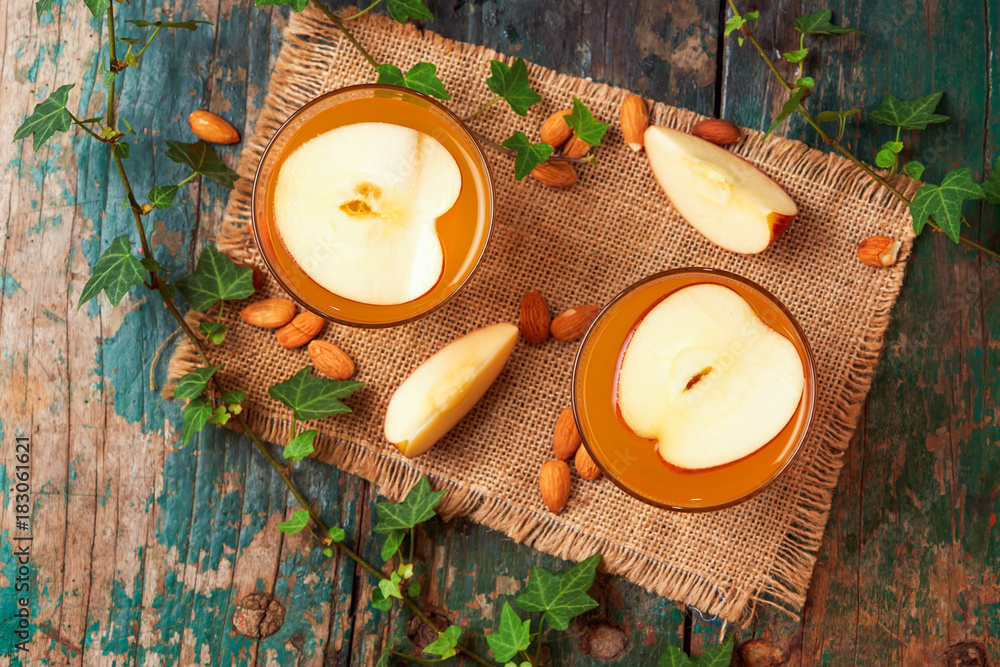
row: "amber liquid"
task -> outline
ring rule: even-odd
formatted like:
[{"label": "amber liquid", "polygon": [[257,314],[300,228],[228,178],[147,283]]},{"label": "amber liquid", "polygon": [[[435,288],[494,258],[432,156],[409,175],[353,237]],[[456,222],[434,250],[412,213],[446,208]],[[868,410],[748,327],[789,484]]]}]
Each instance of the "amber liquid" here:
[{"label": "amber liquid", "polygon": [[[610,306],[595,323],[580,351],[573,382],[574,406],[582,438],[593,458],[613,482],[631,494],[654,505],[682,510],[718,509],[740,502],[766,487],[787,466],[803,439],[811,417],[815,393],[813,363],[801,333],[788,314],[765,295],[744,282],[708,270],[690,270],[656,278],[639,285]],[[634,434],[625,424],[617,408],[617,376],[627,343],[644,314],[669,294],[684,286],[711,283],[732,288],[747,301],[764,322],[793,342],[806,370],[806,383],[797,411],[781,432],[766,445],[744,458],[725,465],[703,470],[688,470],[669,465],[660,458],[654,441]]]},{"label": "amber liquid", "polygon": [[[345,101],[318,113],[298,127],[281,151],[264,190],[266,219],[261,236],[261,248],[272,269],[289,290],[322,314],[342,322],[362,326],[383,326],[406,322],[427,313],[452,296],[471,274],[483,252],[487,241],[492,208],[492,194],[486,165],[472,142],[448,119],[428,104],[401,99],[395,96],[376,93],[374,97]],[[428,134],[442,144],[457,161],[462,175],[462,187],[457,201],[437,222],[437,232],[443,248],[444,263],[441,277],[431,290],[414,300],[399,305],[373,305],[347,299],[331,292],[318,284],[296,263],[280,240],[274,217],[274,194],[278,174],[285,159],[297,148],[310,139],[335,128],[361,122],[384,122],[405,126]],[[336,257],[330,257],[329,261],[336,264]]]}]

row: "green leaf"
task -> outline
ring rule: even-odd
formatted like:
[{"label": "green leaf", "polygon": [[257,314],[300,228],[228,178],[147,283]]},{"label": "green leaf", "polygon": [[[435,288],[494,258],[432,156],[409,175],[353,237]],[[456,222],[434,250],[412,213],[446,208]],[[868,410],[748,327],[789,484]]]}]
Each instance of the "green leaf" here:
[{"label": "green leaf", "polygon": [[147,195],[149,200],[155,208],[162,210],[172,206],[175,197],[180,187],[175,185],[165,186],[154,185]]},{"label": "green leaf", "polygon": [[269,388],[268,393],[271,398],[279,401],[293,411],[295,419],[302,421],[312,419],[320,419],[334,415],[351,412],[351,409],[339,400],[348,397],[365,384],[357,381],[339,381],[319,378],[311,374],[313,366],[307,366],[285,381]]},{"label": "green leaf", "polygon": [[888,149],[883,148],[876,155],[875,161],[877,166],[884,169],[890,168],[895,164],[897,159],[895,154]]},{"label": "green leaf", "polygon": [[532,143],[522,131],[518,131],[502,142],[503,146],[516,152],[515,163],[515,180],[521,180],[526,176],[538,165],[546,162],[554,150],[552,146],[544,142]]},{"label": "green leaf", "polygon": [[407,595],[412,598],[415,598],[419,596],[422,589],[420,582],[414,581],[408,586],[407,591]]},{"label": "green leaf", "polygon": [[807,57],[808,53],[808,49],[794,50],[796,51],[787,52],[783,54],[788,61],[793,63],[797,63],[803,61]]},{"label": "green leaf", "polygon": [[210,245],[204,248],[198,260],[195,271],[177,281],[177,287],[188,300],[194,311],[204,312],[221,300],[237,300],[246,298],[253,294],[252,271],[251,267],[238,267],[223,253],[214,246]]},{"label": "green leaf", "polygon": [[394,572],[391,574],[389,579],[379,580],[378,587],[382,594],[386,599],[393,598],[403,599],[399,587],[400,579],[399,575]]},{"label": "green leaf", "polygon": [[842,117],[841,112],[829,111],[821,111],[816,115],[817,120],[821,122],[834,122],[839,121]]},{"label": "green leaf", "polygon": [[796,29],[805,34],[843,34],[848,33],[865,34],[864,32],[853,28],[843,27],[834,25],[831,21],[833,14],[832,10],[828,9],[822,9],[805,16],[794,18],[793,23]]},{"label": "green leaf", "polygon": [[504,98],[508,103],[513,111],[519,115],[525,116],[530,107],[541,101],[542,97],[531,88],[526,63],[522,58],[518,57],[511,66],[496,60],[490,60],[491,75],[486,81],[488,88],[497,95]]},{"label": "green leaf", "polygon": [[78,304],[78,308],[103,290],[112,304],[117,305],[131,287],[144,283],[145,272],[141,261],[131,253],[131,244],[127,235],[124,234],[115,238],[94,266],[91,277],[84,286]]},{"label": "green leaf", "polygon": [[189,166],[193,171],[202,176],[208,178],[229,189],[233,189],[235,181],[239,178],[238,174],[223,163],[212,146],[202,140],[192,143],[187,143],[167,140],[168,151],[164,154],[169,160]]},{"label": "green leaf", "polygon": [[309,513],[305,510],[296,510],[288,521],[279,524],[275,527],[280,531],[290,535],[298,533],[305,529],[309,521]]},{"label": "green leaf", "polygon": [[121,159],[127,159],[130,154],[130,147],[129,143],[125,142],[117,142],[113,144],[113,151],[115,156]]},{"label": "green leaf", "polygon": [[187,373],[179,379],[174,390],[174,397],[181,399],[194,399],[202,394],[213,375],[224,366],[222,365],[216,365],[194,369]]},{"label": "green leaf", "polygon": [[732,636],[725,638],[722,642],[709,648],[697,657],[696,661],[697,667],[729,667],[732,659],[732,654],[734,647],[734,641]]},{"label": "green leaf", "polygon": [[346,533],[344,529],[339,527],[330,527],[327,532],[329,537],[336,543],[343,542],[346,536]]},{"label": "green leaf", "polygon": [[890,94],[885,96],[878,107],[869,114],[869,119],[878,123],[907,130],[926,129],[928,124],[945,122],[950,118],[945,115],[932,113],[937,107],[943,95],[943,91],[937,91],[913,100],[901,100]]},{"label": "green leaf", "polygon": [[139,45],[144,43],[143,39],[136,38],[122,37],[117,37],[118,41],[134,46]]},{"label": "green leaf", "polygon": [[796,111],[804,96],[806,88],[796,87],[766,132],[762,140],[766,139],[774,130],[778,125]]},{"label": "green leaf", "polygon": [[117,73],[109,70],[103,70],[103,81],[106,87],[112,85],[115,81]]},{"label": "green leaf", "polygon": [[420,19],[433,20],[433,15],[421,0],[387,0],[387,8],[390,15],[393,19],[400,23],[405,23],[409,18]]},{"label": "green leaf", "polygon": [[506,662],[513,659],[518,652],[528,649],[530,645],[530,620],[521,621],[508,602],[504,602],[498,629],[494,632],[486,636],[486,640],[493,652],[495,660],[499,662]]},{"label": "green leaf", "polygon": [[815,85],[815,80],[811,77],[802,77],[796,80],[796,85],[803,86],[812,89]]},{"label": "green leaf", "polygon": [[450,100],[451,98],[440,79],[436,76],[436,65],[426,62],[418,62],[404,75],[398,66],[387,64],[382,64],[377,67],[378,76],[377,83],[382,84],[402,86],[421,93],[435,97],[442,100]]},{"label": "green leaf", "polygon": [[406,580],[412,577],[414,572],[414,567],[412,563],[405,563],[405,562],[399,565],[397,572],[400,576],[402,580]]},{"label": "green leaf", "polygon": [[209,421],[210,423],[221,424],[225,425],[232,416],[224,405],[220,405],[214,409]]},{"label": "green leaf", "polygon": [[298,13],[302,12],[309,2],[309,0],[255,0],[255,6],[289,6],[294,12]]},{"label": "green leaf", "polygon": [[101,17],[111,5],[111,0],[84,0],[84,2],[91,12],[94,17]]},{"label": "green leaf", "polygon": [[328,548],[323,548],[322,551],[323,555],[328,556],[326,557],[331,557],[333,556],[333,552],[332,548],[326,547]]},{"label": "green leaf", "polygon": [[[1000,155],[994,161],[992,170],[989,178],[983,181],[982,188],[986,201],[992,204],[1000,204]],[[913,178],[919,179],[919,175]],[[923,169],[921,165],[921,174]]]},{"label": "green leaf", "polygon": [[211,25],[211,22],[206,21],[190,20],[178,22],[172,21],[156,21],[152,22],[140,19],[141,20],[130,20],[126,22],[134,25],[139,28],[152,27],[163,29],[184,29],[194,31],[199,24]]},{"label": "green leaf", "polygon": [[123,59],[127,66],[130,66],[138,68],[138,55],[131,53],[126,53]]},{"label": "green leaf", "polygon": [[541,567],[533,568],[524,592],[515,598],[516,605],[524,611],[544,612],[544,620],[557,630],[566,630],[570,620],[576,616],[597,606],[597,602],[587,594],[593,582],[601,554],[595,554],[563,572],[553,573]]},{"label": "green leaf", "polygon": [[456,625],[451,625],[444,631],[438,633],[438,639],[426,646],[423,650],[424,653],[441,656],[443,660],[454,656],[457,652],[456,648],[462,631],[460,626]]},{"label": "green leaf", "polygon": [[313,442],[317,434],[317,430],[308,430],[299,434],[287,443],[283,451],[283,457],[288,460],[299,461],[307,457],[315,451]]},{"label": "green leaf", "polygon": [[407,532],[403,530],[392,530],[387,534],[386,539],[381,550],[381,557],[384,562],[388,562],[398,551]]},{"label": "green leaf", "polygon": [[165,273],[168,271],[157,261],[151,257],[144,257],[139,261],[147,271],[154,272]]},{"label": "green leaf", "polygon": [[47,98],[35,107],[31,115],[25,119],[15,132],[12,140],[17,141],[31,135],[33,141],[32,145],[35,152],[50,138],[57,132],[67,132],[72,122],[71,114],[66,108],[69,90],[73,88],[75,84],[68,84],[60,87]]},{"label": "green leaf", "polygon": [[161,288],[161,293],[165,298],[170,299],[174,299],[176,296],[176,286],[172,283],[164,283]]},{"label": "green leaf", "polygon": [[586,106],[574,95],[571,113],[563,117],[565,121],[579,139],[594,147],[599,146],[603,137],[609,128],[608,124],[596,120]]},{"label": "green leaf", "polygon": [[697,667],[697,662],[688,657],[678,646],[668,646],[665,653],[661,657],[656,667]]},{"label": "green leaf", "polygon": [[724,36],[728,36],[733,32],[740,29],[746,24],[746,20],[743,16],[736,15],[729,18],[726,23],[724,31]]},{"label": "green leaf", "polygon": [[228,405],[238,404],[246,400],[247,394],[243,391],[231,391],[223,394],[221,398],[222,402]]},{"label": "green leaf", "polygon": [[211,404],[203,397],[199,397],[191,400],[185,408],[183,414],[182,439],[182,448],[188,444],[195,434],[201,432],[211,417],[213,410]]},{"label": "green leaf", "polygon": [[379,586],[373,587],[370,604],[373,608],[385,612],[390,610],[392,606],[392,598],[385,596]]},{"label": "green leaf", "polygon": [[38,0],[35,5],[37,19],[41,21],[43,15],[51,11],[54,5],[54,0]]},{"label": "green leaf", "polygon": [[977,200],[986,197],[982,187],[973,180],[970,167],[950,171],[945,177],[940,186],[927,184],[920,187],[910,204],[914,230],[917,234],[921,233],[929,218],[933,219],[950,238],[957,243],[960,235],[962,220],[962,208],[965,200]]},{"label": "green leaf", "polygon": [[379,520],[372,530],[378,533],[389,533],[393,531],[408,531],[417,525],[430,519],[437,514],[434,510],[446,493],[446,490],[432,491],[428,478],[425,474],[412,488],[402,502],[396,503],[385,501],[376,504],[376,512]]},{"label": "green leaf", "polygon": [[904,146],[902,142],[894,141],[888,141],[883,144],[882,148],[890,151],[894,154],[898,154],[903,150]]},{"label": "green leaf", "polygon": [[[910,161],[903,166],[902,171],[904,174],[915,180],[919,180],[923,174],[925,169],[924,165],[917,161]],[[985,183],[984,185],[984,193],[985,191]]]}]

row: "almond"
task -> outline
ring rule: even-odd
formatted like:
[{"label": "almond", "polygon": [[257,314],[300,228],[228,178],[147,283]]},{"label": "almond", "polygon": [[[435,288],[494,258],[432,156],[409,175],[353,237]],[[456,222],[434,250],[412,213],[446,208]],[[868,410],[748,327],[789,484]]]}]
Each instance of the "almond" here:
[{"label": "almond", "polygon": [[311,312],[307,311],[298,314],[287,324],[277,331],[277,339],[280,345],[288,349],[298,348],[306,344],[318,335],[326,322],[323,318]]},{"label": "almond", "polygon": [[557,148],[563,144],[570,138],[572,131],[566,123],[564,117],[570,114],[573,109],[566,109],[556,112],[551,115],[545,120],[540,129],[540,137],[541,141],[550,144],[553,148]]},{"label": "almond", "polygon": [[551,317],[548,306],[544,298],[538,291],[529,290],[522,299],[520,309],[520,325],[521,331],[527,343],[532,344],[539,344],[548,340]]},{"label": "almond", "polygon": [[552,336],[557,340],[563,342],[574,341],[582,337],[599,313],[599,308],[592,304],[586,304],[565,311],[553,320],[550,328]]},{"label": "almond", "polygon": [[567,407],[561,411],[555,423],[552,442],[554,454],[558,459],[567,460],[575,455],[581,443],[581,439],[578,433],[572,409]]},{"label": "almond", "polygon": [[595,463],[586,448],[581,446],[578,449],[575,456],[575,466],[580,477],[587,480],[591,480],[595,479],[601,475],[601,471]]},{"label": "almond", "polygon": [[633,151],[641,151],[644,145],[644,134],[649,125],[649,116],[646,103],[639,95],[630,95],[623,101],[620,111],[620,123],[623,136],[626,142]]},{"label": "almond", "polygon": [[577,175],[575,170],[572,165],[566,162],[557,162],[553,161],[540,164],[533,169],[530,175],[541,183],[551,187],[567,187],[576,183],[577,179]]},{"label": "almond", "polygon": [[720,119],[706,119],[695,124],[690,130],[690,134],[701,138],[718,145],[726,145],[738,142],[741,138],[741,132],[738,126],[728,121]]},{"label": "almond", "polygon": [[587,154],[592,147],[584,141],[573,135],[566,143],[563,147],[562,153],[565,157],[572,158],[580,158]]},{"label": "almond", "polygon": [[258,291],[264,286],[266,278],[263,271],[255,266],[243,263],[237,263],[236,266],[241,267],[246,267],[252,269],[252,282],[255,293]]},{"label": "almond", "polygon": [[558,460],[545,462],[541,468],[539,476],[539,485],[543,501],[553,513],[558,514],[566,506],[571,490],[571,475],[569,466],[566,462]]},{"label": "almond", "polygon": [[189,124],[193,133],[198,137],[209,143],[222,144],[230,144],[238,142],[240,138],[239,134],[231,124],[217,115],[203,110],[194,110],[189,116]]},{"label": "almond", "polygon": [[255,326],[272,329],[282,327],[289,323],[295,316],[296,308],[294,303],[288,299],[272,298],[258,301],[244,307],[240,313],[241,318],[248,323]]},{"label": "almond", "polygon": [[342,381],[350,378],[355,373],[355,364],[347,354],[339,347],[332,343],[320,340],[312,340],[308,346],[308,351],[317,370],[331,379]]},{"label": "almond", "polygon": [[892,265],[897,261],[901,243],[888,237],[880,236],[872,236],[862,241],[857,248],[857,255],[860,261],[871,266],[882,267],[887,267]]}]

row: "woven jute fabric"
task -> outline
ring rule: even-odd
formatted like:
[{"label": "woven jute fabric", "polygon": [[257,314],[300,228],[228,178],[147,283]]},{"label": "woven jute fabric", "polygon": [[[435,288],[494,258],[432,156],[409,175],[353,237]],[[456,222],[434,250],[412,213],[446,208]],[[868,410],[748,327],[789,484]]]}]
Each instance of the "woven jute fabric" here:
[{"label": "woven jute fabric", "polygon": [[[497,141],[520,129],[535,137],[542,120],[576,96],[612,127],[598,152],[600,166],[581,168],[579,184],[566,190],[549,189],[530,178],[516,183],[510,159],[492,151],[498,207],[492,238],[477,274],[454,301],[425,320],[387,330],[361,330],[329,324],[320,337],[337,343],[357,361],[358,378],[368,385],[348,401],[354,413],[316,422],[318,459],[375,482],[386,496],[397,500],[425,473],[437,487],[451,489],[441,509],[445,516],[463,515],[550,554],[576,561],[600,551],[603,570],[621,575],[654,592],[731,621],[745,621],[757,604],[768,602],[795,614],[803,605],[836,480],[874,371],[913,240],[907,208],[848,161],[795,142],[750,131],[732,148],[781,184],[799,205],[799,216],[775,246],[756,256],[736,255],[710,244],[678,215],[653,178],[645,157],[627,148],[616,125],[620,104],[628,92],[528,64],[532,85],[544,99],[523,119],[498,103],[473,124]],[[736,507],[712,513],[680,514],[643,505],[605,479],[589,482],[575,477],[569,505],[556,517],[544,507],[538,489],[538,468],[551,457],[552,427],[560,410],[570,404],[570,382],[576,344],[517,345],[502,377],[469,415],[426,455],[408,461],[383,439],[382,422],[389,395],[416,366],[444,344],[477,327],[501,321],[516,322],[523,292],[535,288],[548,297],[553,313],[584,303],[604,304],[631,283],[664,269],[693,266],[720,268],[748,277],[775,294],[794,314],[811,343],[818,367],[818,398],[814,425],[799,457],[769,490]],[[320,94],[345,85],[375,81],[373,69],[323,15],[311,8],[291,18],[256,128],[245,146],[217,245],[236,260],[264,268],[252,236],[250,212],[251,181],[267,141],[290,114]],[[290,432],[289,411],[268,397],[266,389],[311,363],[306,349],[281,349],[273,332],[248,326],[233,314],[240,308],[226,308],[227,341],[208,350],[227,387],[246,389],[248,423],[269,442],[286,442]],[[418,61],[434,62],[453,99],[448,106],[464,116],[492,97],[485,85],[490,59],[511,60],[489,49],[452,41],[415,27],[370,15],[350,25],[378,62],[391,62],[405,70]],[[854,256],[858,241],[875,233],[902,239],[901,261],[887,270],[864,266]],[[694,112],[653,103],[651,122],[684,130],[702,118]],[[201,363],[190,344],[183,344],[170,363],[173,378]],[[272,280],[253,299],[286,296]],[[894,184],[906,194],[914,190],[914,182],[898,177]]]}]

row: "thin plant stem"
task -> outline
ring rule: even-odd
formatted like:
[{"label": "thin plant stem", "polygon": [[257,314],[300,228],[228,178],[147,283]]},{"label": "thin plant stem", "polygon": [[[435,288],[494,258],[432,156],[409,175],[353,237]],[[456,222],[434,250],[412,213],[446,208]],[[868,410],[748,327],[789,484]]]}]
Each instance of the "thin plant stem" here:
[{"label": "thin plant stem", "polygon": [[544,629],[545,615],[544,612],[539,622],[539,628],[536,647],[534,660],[531,664],[534,666],[540,665],[540,659],[542,644],[542,640]]},{"label": "thin plant stem", "polygon": [[[515,156],[516,152],[508,148],[478,132],[470,129],[470,133],[481,143],[507,156]],[[549,156],[548,160],[558,162],[580,163],[591,164],[590,159],[580,158],[573,158],[554,154]]]},{"label": "thin plant stem", "polygon": [[408,561],[411,565],[413,562],[414,555],[415,535],[415,528],[411,526],[410,531],[410,537],[409,552]]},{"label": "thin plant stem", "polygon": [[90,129],[85,124],[75,117],[72,113],[67,111],[70,116],[73,123],[77,125],[94,138],[99,141],[103,143],[107,143],[107,140]]},{"label": "thin plant stem", "polygon": [[471,121],[480,115],[484,112],[491,106],[501,99],[503,99],[498,95],[484,104],[477,110],[468,116],[463,118],[463,122],[467,123]]},{"label": "thin plant stem", "polygon": [[434,658],[434,659],[415,656],[407,654],[390,649],[389,654],[396,657],[409,661],[421,663],[438,663],[443,662],[443,658]]},{"label": "thin plant stem", "polygon": [[374,69],[380,65],[372,56],[357,40],[345,25],[342,19],[333,13],[317,0],[311,0],[313,5],[321,11],[334,25],[339,30],[345,35],[352,44],[371,65]]},{"label": "thin plant stem", "polygon": [[[114,2],[110,2],[107,10],[107,14],[109,41],[109,70],[117,75],[115,68],[116,56],[116,47],[115,28],[113,14]],[[114,115],[115,109],[115,77],[112,77],[107,86],[107,104],[106,125],[113,128],[116,127]]]},{"label": "thin plant stem", "polygon": [[364,9],[351,16],[340,19],[344,22],[354,20],[363,16],[373,9],[383,1],[381,0],[375,0],[374,2]]},{"label": "thin plant stem", "polygon": [[161,29],[161,27],[157,27],[150,36],[145,43],[140,51],[136,54],[136,58],[140,58],[153,40],[157,35]]}]

